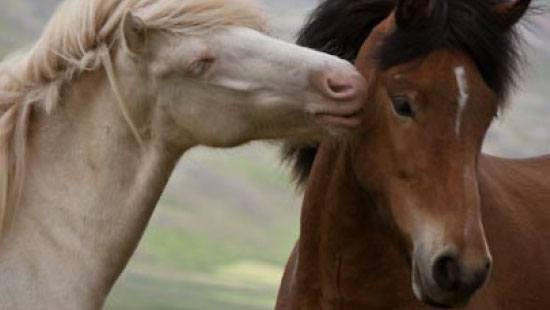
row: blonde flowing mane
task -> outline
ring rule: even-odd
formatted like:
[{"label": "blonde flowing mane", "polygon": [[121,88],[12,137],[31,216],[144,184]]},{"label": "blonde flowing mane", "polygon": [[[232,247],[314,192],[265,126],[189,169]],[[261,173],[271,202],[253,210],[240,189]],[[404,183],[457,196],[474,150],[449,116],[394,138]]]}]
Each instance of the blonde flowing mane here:
[{"label": "blonde flowing mane", "polygon": [[[174,33],[199,35],[206,30],[215,27],[231,25],[243,26],[262,31],[264,26],[264,19],[257,5],[249,0],[67,0],[61,4],[45,29],[41,38],[31,49],[11,56],[0,63],[0,231],[5,230],[15,214],[24,180],[26,156],[27,133],[30,111],[37,106],[48,112],[52,111],[62,99],[63,91],[74,79],[84,72],[105,69],[116,94],[116,81],[111,60],[112,54],[121,35],[121,23],[127,12],[131,11],[142,19],[149,29]],[[120,107],[124,115],[124,105]]]}]

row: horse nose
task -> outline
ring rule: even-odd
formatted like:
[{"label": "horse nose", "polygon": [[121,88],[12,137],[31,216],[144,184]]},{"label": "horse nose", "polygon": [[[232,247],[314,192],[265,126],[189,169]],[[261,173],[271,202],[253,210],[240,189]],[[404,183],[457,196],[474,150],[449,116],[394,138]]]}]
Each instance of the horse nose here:
[{"label": "horse nose", "polygon": [[465,264],[461,264],[456,254],[448,252],[450,253],[444,253],[434,260],[433,268],[432,272],[435,283],[444,291],[460,296],[469,297],[479,289],[485,282],[491,268],[492,261],[490,257],[484,257],[479,264],[474,264],[475,266],[466,266]]},{"label": "horse nose", "polygon": [[447,291],[451,291],[458,287],[459,275],[460,272],[457,260],[452,254],[446,254],[442,255],[436,259],[433,265],[433,276],[435,281],[439,287]]},{"label": "horse nose", "polygon": [[339,64],[334,63],[326,66],[326,69],[312,74],[311,79],[312,85],[322,94],[329,99],[343,101],[356,99],[365,93],[366,83],[364,79],[355,69],[352,65],[347,63]]}]

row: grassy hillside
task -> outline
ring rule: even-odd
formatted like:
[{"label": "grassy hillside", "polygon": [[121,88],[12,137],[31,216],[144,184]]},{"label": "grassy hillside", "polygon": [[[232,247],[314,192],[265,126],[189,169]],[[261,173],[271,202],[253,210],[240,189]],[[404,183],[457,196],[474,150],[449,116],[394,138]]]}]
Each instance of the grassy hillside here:
[{"label": "grassy hillside", "polygon": [[185,156],[177,170],[156,213],[135,257],[108,302],[107,309],[184,309],[195,310],[220,309],[251,310],[272,309],[281,271],[297,235],[299,206],[285,174],[281,172],[274,148],[258,144],[231,151],[218,151],[198,149]]}]

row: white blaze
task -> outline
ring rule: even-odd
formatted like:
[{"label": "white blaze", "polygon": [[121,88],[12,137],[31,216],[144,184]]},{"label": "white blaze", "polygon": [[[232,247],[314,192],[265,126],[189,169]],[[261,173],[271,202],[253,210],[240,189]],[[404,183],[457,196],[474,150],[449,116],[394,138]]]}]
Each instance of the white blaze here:
[{"label": "white blaze", "polygon": [[465,70],[463,66],[455,68],[454,72],[455,72],[458,88],[458,109],[455,126],[455,131],[457,135],[460,135],[461,128],[462,116],[467,104],[469,96],[468,91],[468,85],[465,76]]}]

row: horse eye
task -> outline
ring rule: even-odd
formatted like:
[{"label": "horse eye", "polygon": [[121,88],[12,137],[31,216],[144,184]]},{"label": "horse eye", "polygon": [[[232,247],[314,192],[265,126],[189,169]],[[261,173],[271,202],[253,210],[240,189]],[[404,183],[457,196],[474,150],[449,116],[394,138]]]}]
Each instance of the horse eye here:
[{"label": "horse eye", "polygon": [[411,118],[414,117],[414,112],[411,104],[407,98],[401,97],[394,97],[396,98],[392,98],[393,106],[395,111],[399,116]]},{"label": "horse eye", "polygon": [[197,77],[205,75],[209,72],[214,65],[216,61],[216,59],[212,57],[205,57],[195,61],[190,65],[188,69],[189,71],[192,75]]}]

